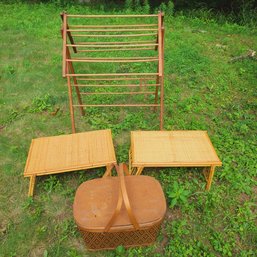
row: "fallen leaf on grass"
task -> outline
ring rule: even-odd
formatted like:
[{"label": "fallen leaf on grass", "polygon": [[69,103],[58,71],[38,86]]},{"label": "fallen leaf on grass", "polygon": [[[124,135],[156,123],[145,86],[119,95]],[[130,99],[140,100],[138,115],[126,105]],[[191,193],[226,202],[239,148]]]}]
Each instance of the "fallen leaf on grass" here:
[{"label": "fallen leaf on grass", "polygon": [[57,107],[55,111],[50,113],[51,115],[55,116],[58,112],[60,110],[59,106],[58,109]]}]

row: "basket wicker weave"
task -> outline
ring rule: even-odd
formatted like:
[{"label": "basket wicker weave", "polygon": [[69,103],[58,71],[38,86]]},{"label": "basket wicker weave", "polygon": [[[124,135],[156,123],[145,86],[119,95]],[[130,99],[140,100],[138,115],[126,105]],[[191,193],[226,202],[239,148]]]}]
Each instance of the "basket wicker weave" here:
[{"label": "basket wicker weave", "polygon": [[147,176],[124,176],[123,169],[127,174],[127,168],[123,163],[119,167],[115,166],[119,177],[107,177],[84,182],[78,189],[75,196],[73,208],[74,218],[79,230],[82,234],[86,245],[89,250],[113,249],[120,245],[125,247],[149,245],[154,242],[161,226],[166,210],[166,201],[161,187],[158,181],[151,177]]}]

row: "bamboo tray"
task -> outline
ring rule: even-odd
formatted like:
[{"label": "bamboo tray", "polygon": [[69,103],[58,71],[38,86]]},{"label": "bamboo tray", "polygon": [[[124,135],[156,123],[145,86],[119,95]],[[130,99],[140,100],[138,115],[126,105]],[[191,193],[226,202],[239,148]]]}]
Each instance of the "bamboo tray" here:
[{"label": "bamboo tray", "polygon": [[116,164],[116,160],[112,138],[111,130],[97,130],[99,131],[94,131],[65,135],[33,139],[30,148],[24,172],[24,177],[30,177],[29,196],[32,196],[34,188],[36,176],[39,176],[80,170],[107,166],[107,173],[109,173],[112,165]]},{"label": "bamboo tray", "polygon": [[130,173],[133,174],[140,175],[144,167],[205,167],[204,172],[207,182],[206,189],[209,190],[210,188],[215,167],[223,165],[222,163],[217,155],[210,139],[208,136],[207,131],[131,131],[131,145],[129,161],[130,163]]}]

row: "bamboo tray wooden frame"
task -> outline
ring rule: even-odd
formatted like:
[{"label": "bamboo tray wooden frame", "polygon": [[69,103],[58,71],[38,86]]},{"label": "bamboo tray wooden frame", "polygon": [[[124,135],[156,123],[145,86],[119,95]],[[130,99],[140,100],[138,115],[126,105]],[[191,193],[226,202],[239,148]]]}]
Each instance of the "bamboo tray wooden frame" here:
[{"label": "bamboo tray wooden frame", "polygon": [[208,136],[207,131],[131,131],[131,146],[129,156],[129,170],[130,174],[140,175],[145,167],[204,167],[203,172],[207,183],[206,186],[206,190],[210,189],[216,166],[220,166],[223,164],[218,157],[210,139]]},{"label": "bamboo tray wooden frame", "polygon": [[[163,129],[164,97],[164,22],[164,15],[161,13],[154,15],[73,15],[65,13],[61,14],[62,23],[63,53],[63,60],[62,75],[67,78],[70,114],[71,118],[72,132],[76,132],[74,113],[74,107],[79,107],[81,115],[85,115],[85,107],[148,107],[152,108],[156,111],[158,106],[160,113],[160,129]],[[94,63],[104,63],[102,62],[119,63],[156,62],[157,66],[157,71],[136,73],[116,73],[90,74],[86,72],[81,73],[77,73],[74,67],[76,62],[84,65]],[[138,103],[140,102],[117,104],[119,103],[107,104],[103,98],[102,104],[91,104],[85,103],[82,96],[100,95],[103,97],[107,95],[112,96],[128,95],[135,96],[141,94],[146,95],[154,95],[154,101],[149,103]],[[94,53],[125,51],[141,53],[142,50],[151,52],[157,51],[158,55],[154,57],[144,56],[131,57],[127,58],[103,57],[88,57],[83,54]],[[144,18],[144,23],[125,25],[127,24],[118,24],[110,25],[107,19],[120,18],[127,20]],[[81,92],[82,88],[94,89],[105,88],[107,92]],[[86,23],[89,19],[95,21],[101,21],[100,25],[87,25]],[[112,87],[116,87],[121,89],[118,93],[107,91]],[[88,41],[79,42],[82,40],[87,40],[92,38],[104,39],[96,42]],[[77,104],[74,103],[73,94],[74,89],[77,96]],[[154,19],[155,23],[147,23],[148,19]],[[115,81],[121,81],[119,84],[113,85]],[[76,25],[72,24],[72,20],[76,20]],[[125,38],[127,41],[118,41]],[[100,82],[94,85],[95,80]],[[113,37],[116,41],[110,41]]]},{"label": "bamboo tray wooden frame", "polygon": [[24,177],[29,177],[30,180],[28,196],[33,196],[36,178],[38,176],[48,175],[74,171],[107,166],[105,176],[109,175],[114,164],[116,164],[116,158],[112,139],[111,130],[107,130],[101,130],[65,135],[33,139],[30,148],[24,172]]}]

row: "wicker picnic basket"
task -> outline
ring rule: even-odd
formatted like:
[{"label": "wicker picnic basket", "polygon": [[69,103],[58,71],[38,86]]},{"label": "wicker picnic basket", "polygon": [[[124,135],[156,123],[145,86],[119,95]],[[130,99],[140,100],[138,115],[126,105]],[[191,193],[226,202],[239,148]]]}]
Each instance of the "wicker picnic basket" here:
[{"label": "wicker picnic basket", "polygon": [[124,176],[124,171],[128,173],[126,165],[122,164],[116,167],[118,177],[106,177],[87,181],[81,184],[77,190],[74,201],[73,210],[74,218],[79,230],[82,234],[86,245],[89,250],[113,249],[120,245],[125,247],[149,245],[154,242],[158,233],[166,211],[166,201],[160,183],[154,178],[147,176]]}]

